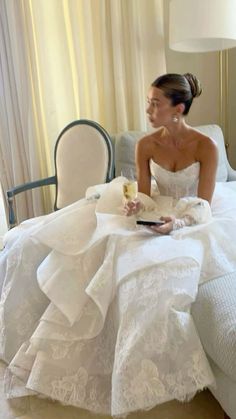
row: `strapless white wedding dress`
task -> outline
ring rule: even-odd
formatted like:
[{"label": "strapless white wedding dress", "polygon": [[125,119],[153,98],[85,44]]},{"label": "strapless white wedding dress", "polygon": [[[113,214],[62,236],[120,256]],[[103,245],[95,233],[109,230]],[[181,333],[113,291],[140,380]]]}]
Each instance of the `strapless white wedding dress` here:
[{"label": "strapless white wedding dress", "polygon": [[[49,215],[29,220],[7,233],[5,240],[6,245],[0,256],[0,281],[2,288],[0,307],[0,346],[1,358],[9,364],[5,378],[6,392],[9,399],[34,393],[95,412],[121,416],[138,409],[149,409],[156,405],[172,399],[188,400],[199,390],[214,384],[214,379],[190,313],[191,303],[195,300],[200,283],[236,269],[236,248],[227,244],[236,236],[235,210],[236,206],[236,194],[223,185],[217,186],[212,205],[213,219],[206,224],[186,227],[167,236],[161,236],[144,227],[136,228],[134,217],[126,217],[121,213],[122,195],[122,179],[118,179],[105,186],[100,199],[87,198]],[[160,195],[155,191],[156,213],[173,212],[180,197],[196,195],[200,164],[195,163],[184,170],[172,173],[151,162],[153,175],[158,181]]]}]

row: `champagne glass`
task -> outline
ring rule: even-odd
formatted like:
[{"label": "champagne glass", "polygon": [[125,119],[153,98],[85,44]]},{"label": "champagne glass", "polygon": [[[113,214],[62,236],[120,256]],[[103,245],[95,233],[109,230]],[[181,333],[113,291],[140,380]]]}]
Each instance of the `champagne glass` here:
[{"label": "champagne glass", "polygon": [[137,195],[137,183],[135,179],[134,169],[133,171],[133,169],[129,167],[126,167],[121,170],[121,176],[125,177],[127,179],[124,181],[123,188],[123,194],[126,201],[131,201],[135,199]]}]

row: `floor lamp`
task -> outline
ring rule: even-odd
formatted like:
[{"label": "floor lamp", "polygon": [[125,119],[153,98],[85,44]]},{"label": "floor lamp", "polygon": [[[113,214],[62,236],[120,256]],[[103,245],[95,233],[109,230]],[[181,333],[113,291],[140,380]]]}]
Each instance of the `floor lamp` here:
[{"label": "floor lamp", "polygon": [[225,137],[227,139],[226,148],[228,145],[228,121],[226,112],[228,103],[228,49],[236,47],[236,0],[170,0],[169,19],[169,40],[170,48],[176,51],[186,52],[190,53],[199,52],[219,51],[220,105],[220,118]]}]

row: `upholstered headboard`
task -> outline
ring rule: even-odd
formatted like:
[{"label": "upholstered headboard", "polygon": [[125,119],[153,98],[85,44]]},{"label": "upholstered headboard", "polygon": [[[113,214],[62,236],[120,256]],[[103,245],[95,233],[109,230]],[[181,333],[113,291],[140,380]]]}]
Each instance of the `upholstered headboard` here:
[{"label": "upholstered headboard", "polygon": [[[137,131],[127,131],[113,136],[115,151],[115,175],[118,176],[121,174],[121,170],[126,167],[131,167],[135,170],[135,146],[137,141],[148,133]],[[215,140],[218,146],[219,150],[219,161],[217,173],[217,181],[222,182],[232,180],[236,180],[236,171],[233,170],[229,164],[226,153],[223,134],[221,128],[217,125],[204,125],[196,127],[196,129]]]}]

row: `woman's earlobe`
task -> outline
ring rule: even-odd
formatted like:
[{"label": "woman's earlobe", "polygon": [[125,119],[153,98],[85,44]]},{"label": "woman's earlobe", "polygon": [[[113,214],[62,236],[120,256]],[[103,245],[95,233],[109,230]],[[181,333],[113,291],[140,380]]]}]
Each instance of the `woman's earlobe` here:
[{"label": "woman's earlobe", "polygon": [[185,105],[182,103],[181,103],[176,106],[176,110],[180,117],[181,116],[184,114],[185,109]]}]

